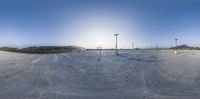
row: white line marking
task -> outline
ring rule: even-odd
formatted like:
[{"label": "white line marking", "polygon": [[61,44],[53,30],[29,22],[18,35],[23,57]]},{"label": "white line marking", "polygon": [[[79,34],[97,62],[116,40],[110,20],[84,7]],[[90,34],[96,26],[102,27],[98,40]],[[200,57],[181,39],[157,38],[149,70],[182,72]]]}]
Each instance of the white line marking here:
[{"label": "white line marking", "polygon": [[66,54],[62,54],[69,59],[70,59],[70,56]]},{"label": "white line marking", "polygon": [[144,78],[144,72],[142,70],[141,74],[142,78],[142,83],[143,81],[144,86],[146,86],[146,82]]},{"label": "white line marking", "polygon": [[40,88],[39,91],[39,97],[37,98],[42,99],[43,97],[43,93],[44,95],[42,88]]},{"label": "white line marking", "polygon": [[145,94],[149,92],[148,91],[146,87],[146,81],[144,77],[144,73],[145,72],[141,71],[142,81],[144,85],[143,84],[143,89]]},{"label": "white line marking", "polygon": [[54,55],[54,62],[58,62],[58,58],[57,55]]},{"label": "white line marking", "polygon": [[41,56],[35,59],[30,63],[33,64],[37,63],[42,60],[43,57],[44,59],[45,55]]}]

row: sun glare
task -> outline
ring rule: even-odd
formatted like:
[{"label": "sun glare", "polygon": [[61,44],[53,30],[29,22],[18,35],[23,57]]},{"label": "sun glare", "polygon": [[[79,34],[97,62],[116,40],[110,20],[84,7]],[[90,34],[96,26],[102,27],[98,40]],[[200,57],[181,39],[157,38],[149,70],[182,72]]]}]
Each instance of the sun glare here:
[{"label": "sun glare", "polygon": [[98,41],[97,44],[97,46],[99,46],[103,47],[104,44],[103,41]]}]

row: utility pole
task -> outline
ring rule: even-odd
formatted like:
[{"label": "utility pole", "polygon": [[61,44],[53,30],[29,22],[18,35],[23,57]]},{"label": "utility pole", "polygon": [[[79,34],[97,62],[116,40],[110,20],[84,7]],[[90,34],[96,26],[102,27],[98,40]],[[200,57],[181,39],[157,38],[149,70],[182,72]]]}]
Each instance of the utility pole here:
[{"label": "utility pole", "polygon": [[115,54],[118,55],[119,55],[118,50],[118,44],[117,46],[118,42],[118,38],[117,38],[119,34],[120,33],[117,33],[113,35],[116,37],[116,47],[115,45],[116,49]]}]

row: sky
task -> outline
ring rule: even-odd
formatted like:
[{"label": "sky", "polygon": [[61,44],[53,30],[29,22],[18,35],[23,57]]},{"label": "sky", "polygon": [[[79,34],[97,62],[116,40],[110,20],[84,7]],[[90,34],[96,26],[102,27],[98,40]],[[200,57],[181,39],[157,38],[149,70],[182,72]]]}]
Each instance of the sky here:
[{"label": "sky", "polygon": [[131,48],[133,41],[135,46],[141,48],[155,47],[158,42],[159,47],[170,47],[175,46],[174,38],[178,38],[178,44],[186,44],[192,46],[200,46],[200,0],[0,0],[0,46],[22,47],[33,46],[65,46],[72,45],[81,46],[87,48],[96,48],[100,45],[104,48],[115,48],[115,40],[114,33],[119,33],[118,40],[119,44],[119,48]]}]

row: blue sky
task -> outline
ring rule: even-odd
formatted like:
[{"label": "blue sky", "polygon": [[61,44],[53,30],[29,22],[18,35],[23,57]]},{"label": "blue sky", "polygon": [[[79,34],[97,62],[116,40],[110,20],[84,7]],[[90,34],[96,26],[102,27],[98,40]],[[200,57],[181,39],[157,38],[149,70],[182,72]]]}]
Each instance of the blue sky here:
[{"label": "blue sky", "polygon": [[115,48],[115,40],[113,34],[119,32],[119,48],[130,48],[133,41],[137,47],[146,47],[155,46],[158,41],[159,46],[166,47],[174,46],[174,37],[179,39],[179,44],[187,44],[193,46],[200,46],[200,1],[196,0],[0,0],[0,46],[5,46],[24,47],[28,46],[51,45],[73,45],[82,46],[88,48],[96,48],[100,43],[105,48]]}]

